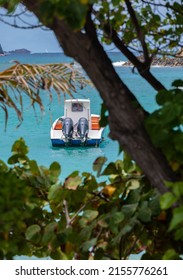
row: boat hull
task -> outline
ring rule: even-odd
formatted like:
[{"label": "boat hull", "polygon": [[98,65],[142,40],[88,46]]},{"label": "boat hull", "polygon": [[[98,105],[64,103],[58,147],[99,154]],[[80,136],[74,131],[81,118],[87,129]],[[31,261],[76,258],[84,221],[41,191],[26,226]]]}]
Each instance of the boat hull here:
[{"label": "boat hull", "polygon": [[100,128],[99,130],[89,130],[88,135],[88,136],[83,143],[81,138],[76,135],[74,135],[75,133],[72,134],[75,136],[70,139],[65,139],[65,137],[62,131],[63,130],[55,130],[51,129],[51,142],[53,147],[57,147],[76,146],[95,146],[97,147],[103,142],[104,138],[104,128]]},{"label": "boat hull", "polygon": [[73,141],[73,139],[69,142],[68,143],[63,140],[59,139],[51,139],[52,146],[54,147],[58,147],[75,146],[94,146],[98,147],[103,140],[101,139],[88,139],[83,143],[78,139],[79,140],[74,139]]}]

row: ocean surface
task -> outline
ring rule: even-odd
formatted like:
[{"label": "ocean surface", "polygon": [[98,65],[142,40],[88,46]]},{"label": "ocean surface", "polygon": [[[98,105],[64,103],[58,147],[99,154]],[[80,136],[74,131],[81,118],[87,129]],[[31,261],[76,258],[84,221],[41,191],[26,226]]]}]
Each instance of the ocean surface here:
[{"label": "ocean surface", "polygon": [[[50,128],[53,121],[58,117],[63,114],[63,103],[64,99],[62,96],[60,102],[55,94],[52,103],[50,104],[47,92],[40,92],[44,102],[45,112],[43,116],[38,109],[36,118],[34,112],[29,105],[29,100],[25,97],[24,104],[24,120],[20,127],[16,128],[19,122],[13,110],[9,108],[9,115],[7,128],[5,132],[5,115],[2,109],[0,111],[0,159],[6,162],[11,154],[11,148],[14,141],[23,136],[29,148],[29,158],[36,160],[41,165],[48,167],[54,160],[61,164],[62,170],[60,178],[62,182],[69,174],[75,170],[92,172],[92,164],[97,157],[102,156],[107,156],[108,162],[113,161],[123,156],[118,154],[119,147],[117,142],[112,140],[108,137],[109,131],[108,126],[105,130],[105,140],[100,147],[87,147],[52,148],[50,137]],[[155,101],[155,91],[137,73],[133,74],[131,67],[121,66],[122,62],[126,59],[119,53],[111,53],[109,55],[112,61],[117,65],[115,68],[117,72],[123,80],[129,87],[147,111],[152,112],[158,107]],[[34,54],[12,54],[0,58],[0,71],[4,70],[12,65],[14,60],[24,63],[36,64],[73,62],[72,58],[67,57],[62,53],[36,53]],[[155,76],[159,78],[164,85],[169,88],[175,79],[183,78],[183,67],[153,67],[152,70]],[[90,98],[91,102],[91,112],[99,115],[102,101],[97,91],[93,88],[87,88],[75,94],[75,98]]]}]

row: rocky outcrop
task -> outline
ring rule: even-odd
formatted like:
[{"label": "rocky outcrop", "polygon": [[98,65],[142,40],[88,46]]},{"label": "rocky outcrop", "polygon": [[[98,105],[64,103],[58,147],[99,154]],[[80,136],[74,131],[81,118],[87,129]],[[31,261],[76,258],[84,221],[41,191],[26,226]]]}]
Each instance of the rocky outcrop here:
[{"label": "rocky outcrop", "polygon": [[[183,66],[183,56],[177,55],[177,56],[173,58],[167,57],[155,57],[152,62],[152,66],[167,66],[172,67],[179,66]],[[127,61],[122,65],[127,66],[133,66],[131,62]],[[142,60],[142,57],[139,57],[139,60]]]},{"label": "rocky outcrop", "polygon": [[183,49],[182,47],[178,53],[177,51],[176,57],[180,57],[183,58]]},{"label": "rocky outcrop", "polygon": [[10,51],[8,52],[11,53],[19,53],[24,54],[28,54],[32,53],[28,50],[23,48],[22,49],[18,49]]}]

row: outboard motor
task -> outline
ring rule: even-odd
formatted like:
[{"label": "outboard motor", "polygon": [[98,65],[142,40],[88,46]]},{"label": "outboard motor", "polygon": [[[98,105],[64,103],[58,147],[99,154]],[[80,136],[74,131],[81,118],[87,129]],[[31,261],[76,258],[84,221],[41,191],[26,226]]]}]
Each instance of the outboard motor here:
[{"label": "outboard motor", "polygon": [[77,127],[77,132],[80,138],[82,143],[85,142],[86,138],[87,139],[89,127],[88,122],[89,121],[85,118],[83,117],[79,119]]},{"label": "outboard motor", "polygon": [[73,123],[72,119],[67,117],[67,118],[64,119],[63,122],[62,130],[63,134],[65,136],[65,140],[68,144],[69,141],[71,141],[73,132]]}]

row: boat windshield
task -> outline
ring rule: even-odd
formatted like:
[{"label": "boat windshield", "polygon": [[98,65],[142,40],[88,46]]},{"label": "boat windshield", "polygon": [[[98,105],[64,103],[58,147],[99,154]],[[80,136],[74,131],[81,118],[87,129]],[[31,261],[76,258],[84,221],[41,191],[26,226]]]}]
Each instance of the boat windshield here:
[{"label": "boat windshield", "polygon": [[72,112],[82,112],[83,110],[83,103],[81,103],[75,102],[77,103],[72,103]]}]

